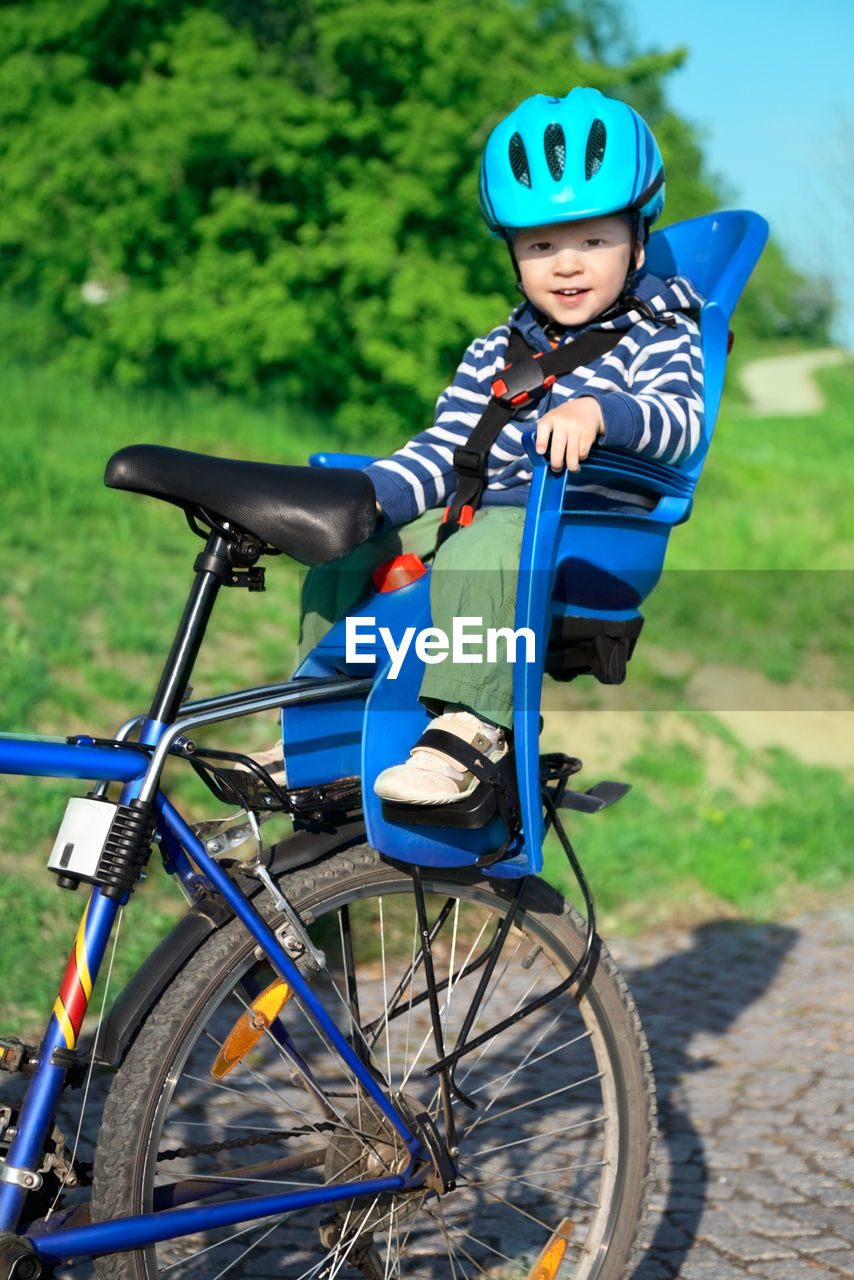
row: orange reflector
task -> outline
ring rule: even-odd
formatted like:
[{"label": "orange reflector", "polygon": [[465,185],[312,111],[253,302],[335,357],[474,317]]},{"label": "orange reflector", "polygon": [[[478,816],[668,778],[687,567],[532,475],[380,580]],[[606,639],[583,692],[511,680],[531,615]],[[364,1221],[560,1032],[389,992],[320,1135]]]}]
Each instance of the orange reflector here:
[{"label": "orange reflector", "polygon": [[211,1068],[211,1074],[217,1079],[223,1079],[261,1039],[272,1022],[278,1015],[293,993],[288,983],[278,978],[261,992],[239,1018],[227,1036]]},{"label": "orange reflector", "polygon": [[564,1218],[552,1235],[528,1274],[527,1280],[555,1280],[564,1258],[572,1234],[574,1223],[570,1218]]}]

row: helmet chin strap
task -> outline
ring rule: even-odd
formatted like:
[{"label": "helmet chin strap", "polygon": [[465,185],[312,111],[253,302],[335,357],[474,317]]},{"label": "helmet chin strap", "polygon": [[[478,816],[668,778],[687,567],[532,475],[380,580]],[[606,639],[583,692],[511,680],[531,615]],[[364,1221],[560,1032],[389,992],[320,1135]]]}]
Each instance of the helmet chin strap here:
[{"label": "helmet chin strap", "polygon": [[524,296],[527,296],[522,285],[521,273],[513,245],[512,239],[512,235],[505,232],[504,238],[507,245],[515,275],[516,285],[517,290]]},{"label": "helmet chin strap", "polygon": [[645,243],[647,237],[644,233],[644,228],[642,216],[638,211],[634,210],[629,214],[624,215],[629,225],[632,237],[632,245],[626,279],[623,288],[623,293],[628,292],[632,280],[638,269],[637,262],[637,246],[639,241]]}]

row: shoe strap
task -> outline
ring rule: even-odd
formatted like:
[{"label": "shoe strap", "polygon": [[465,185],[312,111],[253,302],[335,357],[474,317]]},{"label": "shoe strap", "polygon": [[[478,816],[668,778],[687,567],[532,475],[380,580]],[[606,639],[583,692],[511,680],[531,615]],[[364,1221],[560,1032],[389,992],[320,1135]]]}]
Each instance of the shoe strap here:
[{"label": "shoe strap", "polygon": [[511,836],[517,825],[519,812],[518,798],[507,771],[501,767],[508,759],[506,755],[499,761],[494,761],[456,735],[442,730],[429,728],[422,735],[414,749],[432,750],[458,761],[481,782],[485,783],[493,788],[501,815]]},{"label": "shoe strap", "polygon": [[500,746],[479,731],[474,733],[469,741],[455,733],[437,728],[429,728],[411,749],[410,756],[420,751],[436,758],[447,764],[450,756],[450,765],[457,772],[464,772],[466,767],[455,751],[433,745],[433,735],[440,735],[445,740],[453,744],[454,748],[464,744],[481,753],[485,752]]}]

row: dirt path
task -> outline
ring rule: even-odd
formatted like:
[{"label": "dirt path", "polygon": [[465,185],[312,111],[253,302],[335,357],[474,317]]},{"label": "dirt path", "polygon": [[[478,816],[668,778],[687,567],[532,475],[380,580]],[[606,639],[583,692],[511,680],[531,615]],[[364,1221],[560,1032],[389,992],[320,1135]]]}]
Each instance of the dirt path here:
[{"label": "dirt path", "polygon": [[820,412],[824,405],[824,398],[812,375],[818,369],[847,362],[852,359],[852,353],[836,348],[827,348],[798,354],[766,358],[752,361],[741,370],[739,379],[755,413],[760,416],[798,416]]},{"label": "dirt path", "polygon": [[783,688],[749,668],[717,664],[696,668],[686,690],[689,709],[647,711],[625,706],[627,685],[604,692],[607,706],[596,710],[578,709],[572,687],[548,683],[544,688],[542,750],[561,750],[582,757],[589,772],[599,776],[619,768],[644,745],[683,743],[704,758],[707,778],[714,784],[729,785],[746,799],[762,794],[761,774],[743,768],[735,745],[703,729],[695,712],[705,711],[715,716],[738,743],[752,751],[779,746],[805,764],[840,769],[854,781],[854,701],[843,690],[829,686],[818,688],[795,681]]}]

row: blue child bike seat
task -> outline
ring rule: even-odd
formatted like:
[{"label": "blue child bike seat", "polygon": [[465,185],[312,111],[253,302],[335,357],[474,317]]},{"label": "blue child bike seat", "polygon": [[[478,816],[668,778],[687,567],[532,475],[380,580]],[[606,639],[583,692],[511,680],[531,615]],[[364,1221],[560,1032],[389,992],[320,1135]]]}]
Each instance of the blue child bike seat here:
[{"label": "blue child bike seat", "polygon": [[[640,606],[660,578],[671,528],[689,518],[695,490],[709,447],[720,402],[729,345],[729,319],[768,237],[766,220],[749,211],[725,211],[699,217],[655,231],[647,244],[646,270],[663,278],[684,275],[705,299],[700,321],[704,366],[705,426],[703,440],[688,460],[667,464],[627,451],[597,446],[578,472],[554,472],[535,450],[533,430],[524,438],[533,473],[522,542],[515,626],[530,628],[537,638],[536,660],[514,665],[514,725],[515,759],[521,814],[521,834],[509,856],[489,868],[489,876],[514,877],[541,870],[544,828],[539,767],[540,698],[549,638],[556,620],[598,620],[607,625],[640,621]],[[297,674],[375,674],[367,704],[323,704],[287,711],[286,762],[289,786],[311,785],[347,771],[361,774],[365,822],[369,843],[388,856],[425,865],[468,865],[503,844],[507,834],[498,816],[481,829],[469,830],[388,821],[372,786],[381,769],[402,761],[429,721],[417,699],[424,666],[411,647],[394,681],[389,666],[345,663],[345,622],[341,620],[303,662]],[[406,626],[429,627],[429,574],[408,586],[370,598],[352,612],[400,634]],[[576,484],[630,483],[650,496],[651,508],[591,510],[573,499]],[[311,457],[312,465],[363,467],[375,459],[361,455],[324,454]]]}]

